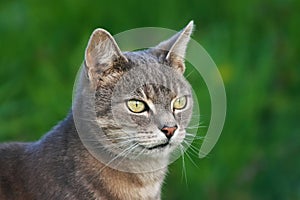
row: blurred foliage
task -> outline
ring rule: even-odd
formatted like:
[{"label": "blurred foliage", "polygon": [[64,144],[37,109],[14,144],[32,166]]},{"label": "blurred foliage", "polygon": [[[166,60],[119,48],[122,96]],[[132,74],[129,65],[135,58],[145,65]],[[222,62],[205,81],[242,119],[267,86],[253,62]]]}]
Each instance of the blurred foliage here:
[{"label": "blurred foliage", "polygon": [[[300,124],[300,64],[299,60],[300,50],[300,1],[292,0],[268,0],[264,1],[252,0],[238,1],[234,0],[220,1],[221,0],[203,2],[195,0],[186,1],[156,0],[150,2],[134,1],[91,1],[63,0],[43,1],[27,0],[19,1],[15,0],[5,1],[1,0],[0,8],[0,141],[20,140],[25,141],[36,140],[66,115],[71,106],[72,88],[76,73],[83,59],[83,55],[88,38],[94,28],[102,27],[114,34],[133,28],[149,26],[162,27],[179,30],[192,18],[197,26],[193,36],[209,53],[217,64],[225,82],[228,104],[226,123],[220,139],[214,149],[207,158],[200,160],[196,156],[190,155],[198,168],[185,156],[186,179],[181,159],[170,166],[170,172],[163,188],[163,199],[300,199]],[[210,112],[209,96],[203,83],[201,88],[194,83],[194,88],[201,97],[200,102],[202,120],[208,127]],[[200,134],[205,135],[205,129],[200,129]],[[190,78],[192,83],[197,78]]]}]

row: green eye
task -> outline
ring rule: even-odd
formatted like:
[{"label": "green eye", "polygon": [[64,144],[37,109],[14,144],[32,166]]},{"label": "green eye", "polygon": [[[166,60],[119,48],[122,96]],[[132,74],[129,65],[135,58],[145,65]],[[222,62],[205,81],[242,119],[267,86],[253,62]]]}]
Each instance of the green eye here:
[{"label": "green eye", "polygon": [[176,109],[182,109],[186,106],[187,100],[186,96],[181,96],[183,97],[180,97],[176,99],[175,100],[173,104],[173,108]]},{"label": "green eye", "polygon": [[127,106],[129,110],[135,113],[140,113],[146,110],[146,106],[144,102],[143,101],[135,100],[130,100],[128,101],[127,102]]}]

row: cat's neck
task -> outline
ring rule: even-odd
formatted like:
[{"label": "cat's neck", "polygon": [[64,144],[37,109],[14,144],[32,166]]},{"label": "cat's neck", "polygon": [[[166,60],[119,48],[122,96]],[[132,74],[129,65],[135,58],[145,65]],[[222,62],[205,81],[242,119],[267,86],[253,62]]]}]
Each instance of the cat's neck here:
[{"label": "cat's neck", "polygon": [[[104,164],[94,157],[83,145],[78,135],[74,122],[72,112],[70,112],[66,119],[53,129],[41,142],[50,145],[54,145],[50,143],[58,143],[57,139],[67,141],[64,151],[72,157],[76,170],[76,180],[81,180],[85,188],[93,192],[96,199],[102,197],[103,194],[111,195],[112,199],[160,199],[160,191],[167,169],[165,168],[150,172],[140,173],[134,173],[119,171]],[[133,159],[132,161],[131,166],[137,165]]]},{"label": "cat's neck", "polygon": [[[109,167],[105,167],[101,162],[95,161],[93,157],[88,158],[90,159],[84,161],[88,163],[81,163],[85,166],[89,165],[91,168],[84,172],[83,176],[86,181],[86,185],[90,190],[95,191],[95,197],[101,199],[101,194],[104,192],[100,188],[104,187],[109,194],[111,194],[110,199],[160,199],[161,188],[166,173],[166,169],[162,169],[154,172],[142,173],[134,173],[124,172],[113,169]],[[94,177],[92,179],[89,177]]]}]

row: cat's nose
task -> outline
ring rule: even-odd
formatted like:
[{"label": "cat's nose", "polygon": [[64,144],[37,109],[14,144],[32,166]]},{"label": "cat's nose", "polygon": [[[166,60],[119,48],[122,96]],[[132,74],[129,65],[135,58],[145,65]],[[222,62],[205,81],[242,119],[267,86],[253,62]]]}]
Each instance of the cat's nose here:
[{"label": "cat's nose", "polygon": [[161,130],[165,135],[169,140],[172,136],[173,136],[175,131],[176,131],[177,127],[177,126],[172,127],[164,126]]}]

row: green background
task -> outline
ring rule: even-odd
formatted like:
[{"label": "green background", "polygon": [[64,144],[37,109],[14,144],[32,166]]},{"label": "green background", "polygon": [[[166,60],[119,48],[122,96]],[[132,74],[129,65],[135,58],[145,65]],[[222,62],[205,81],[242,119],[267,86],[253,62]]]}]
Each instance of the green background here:
[{"label": "green background", "polygon": [[[180,159],[170,166],[170,171],[163,188],[162,199],[300,199],[300,64],[299,60],[300,48],[300,1],[286,0],[260,1],[256,0],[198,1],[157,1],[87,1],[63,0],[41,1],[28,0],[18,1],[13,0],[7,1],[1,0],[0,5],[0,141],[31,141],[39,138],[66,115],[71,106],[72,88],[76,73],[83,60],[83,55],[90,33],[97,27],[105,28],[113,34],[134,28],[151,26],[181,30],[192,18],[196,25],[193,37],[204,47],[214,60],[222,74],[226,89],[228,104],[226,123],[219,141],[211,153],[204,159],[199,159],[191,150],[189,153],[196,166],[185,156],[185,174]],[[193,72],[189,78],[198,94],[201,111],[201,121],[204,126],[208,126],[210,117],[210,102],[205,84],[195,84],[199,78]],[[198,135],[205,135],[206,128],[201,128]]]}]

